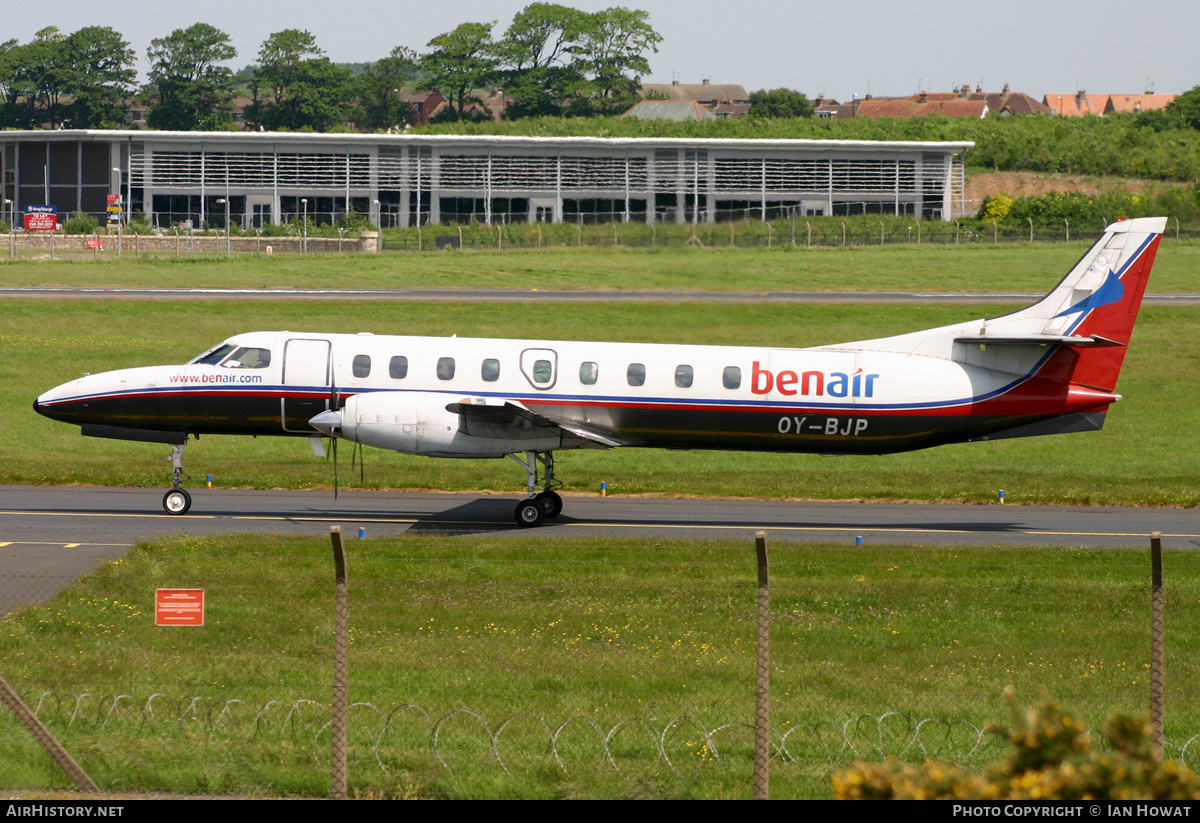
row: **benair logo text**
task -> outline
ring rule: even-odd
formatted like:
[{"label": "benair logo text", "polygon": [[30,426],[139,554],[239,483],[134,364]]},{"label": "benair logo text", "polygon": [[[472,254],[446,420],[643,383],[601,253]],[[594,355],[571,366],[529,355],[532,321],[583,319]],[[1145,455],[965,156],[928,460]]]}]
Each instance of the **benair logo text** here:
[{"label": "benair logo text", "polygon": [[775,390],[779,395],[828,396],[839,398],[854,397],[873,397],[873,384],[880,374],[863,374],[861,368],[851,375],[840,372],[805,371],[800,373],[784,370],[775,375],[770,370],[761,368],[758,360],[752,363],[751,390],[754,394],[765,395]]}]

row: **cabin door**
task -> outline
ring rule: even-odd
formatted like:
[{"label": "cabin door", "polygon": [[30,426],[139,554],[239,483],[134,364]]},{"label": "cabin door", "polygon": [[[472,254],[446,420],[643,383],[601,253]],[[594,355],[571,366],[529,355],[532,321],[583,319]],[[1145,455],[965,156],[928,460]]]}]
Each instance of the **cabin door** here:
[{"label": "cabin door", "polygon": [[288,339],[285,349],[283,372],[284,393],[280,405],[283,431],[302,433],[316,432],[307,422],[314,416],[329,409],[332,394],[330,365],[331,345],[326,339]]}]

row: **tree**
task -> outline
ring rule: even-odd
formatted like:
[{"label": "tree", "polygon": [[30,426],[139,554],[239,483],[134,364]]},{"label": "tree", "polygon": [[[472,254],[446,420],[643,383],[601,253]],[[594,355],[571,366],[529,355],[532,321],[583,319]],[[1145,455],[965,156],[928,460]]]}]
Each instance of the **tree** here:
[{"label": "tree", "polygon": [[235,58],[237,54],[227,34],[207,24],[198,23],[186,29],[178,29],[166,38],[152,40],[147,55],[151,62],[149,81],[142,91],[153,102],[147,121],[152,128],[171,130],[213,130],[230,127],[234,123],[232,115],[233,78],[231,69],[216,64]]},{"label": "tree", "polygon": [[93,26],[81,29],[67,36],[61,43],[57,68],[59,85],[62,94],[70,96],[71,100],[63,106],[63,125],[72,128],[116,128],[124,125],[127,100],[132,94],[136,77],[134,52],[120,34],[110,27]]},{"label": "tree", "polygon": [[427,74],[428,85],[439,90],[449,99],[457,101],[458,116],[462,117],[469,93],[490,84],[495,74],[497,63],[493,53],[493,42],[490,33],[494,23],[463,23],[452,31],[433,38],[426,46],[435,49],[422,59],[422,65]]},{"label": "tree", "polygon": [[[262,45],[254,80],[255,100],[247,112],[252,121],[272,130],[304,130],[325,131],[344,120],[353,88],[348,70],[329,62],[310,32],[290,29],[272,34]],[[270,100],[258,100],[258,90],[265,87],[270,93]]]},{"label": "tree", "polygon": [[751,93],[748,116],[752,117],[777,118],[810,117],[814,114],[813,106],[804,94],[791,89],[780,88],[770,91],[762,90]]},{"label": "tree", "polygon": [[5,93],[7,97],[5,125],[28,129],[48,123],[53,129],[61,115],[59,103],[62,83],[61,66],[64,61],[61,53],[64,36],[57,27],[50,26],[38,31],[31,43],[19,45],[13,40],[5,44]]},{"label": "tree", "polygon": [[505,91],[513,97],[513,104],[508,110],[508,116],[520,117],[556,114],[564,101],[583,87],[584,79],[574,58],[577,42],[589,23],[590,15],[562,5],[545,3],[534,3],[517,14],[500,42],[496,44],[495,53],[504,71]]},{"label": "tree", "polygon": [[662,39],[649,24],[647,12],[614,7],[590,15],[576,48],[577,67],[588,76],[588,107],[599,113],[610,113],[623,109],[638,93],[638,82],[631,74],[647,74],[651,69],[645,53],[649,50],[655,52]]},{"label": "tree", "polygon": [[1167,105],[1166,111],[1181,124],[1193,129],[1200,129],[1200,85],[1181,95]]},{"label": "tree", "polygon": [[409,122],[412,116],[411,106],[401,97],[401,88],[414,82],[419,73],[419,60],[412,50],[398,45],[387,57],[368,65],[357,79],[359,111],[354,120],[363,128],[374,130],[384,130]]}]

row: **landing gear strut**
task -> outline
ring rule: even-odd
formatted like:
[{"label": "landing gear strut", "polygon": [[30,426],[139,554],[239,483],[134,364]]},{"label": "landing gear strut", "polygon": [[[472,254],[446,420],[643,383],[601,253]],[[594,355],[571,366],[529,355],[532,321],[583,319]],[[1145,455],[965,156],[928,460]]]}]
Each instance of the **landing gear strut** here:
[{"label": "landing gear strut", "polygon": [[182,457],[186,443],[173,445],[170,457],[173,469],[173,479],[172,488],[163,496],[163,507],[168,514],[175,515],[182,515],[189,510],[191,503],[191,496],[182,486],[182,482],[190,477],[183,472]]},{"label": "landing gear strut", "polygon": [[[562,497],[552,489],[562,485],[554,476],[554,460],[552,452],[542,452],[526,451],[524,460],[515,454],[508,455],[525,468],[527,473],[527,498],[520,501],[515,509],[515,520],[518,525],[524,527],[539,527],[545,520],[558,517],[563,507]],[[538,483],[539,463],[541,467],[542,481]],[[542,492],[535,492],[539,487]]]}]

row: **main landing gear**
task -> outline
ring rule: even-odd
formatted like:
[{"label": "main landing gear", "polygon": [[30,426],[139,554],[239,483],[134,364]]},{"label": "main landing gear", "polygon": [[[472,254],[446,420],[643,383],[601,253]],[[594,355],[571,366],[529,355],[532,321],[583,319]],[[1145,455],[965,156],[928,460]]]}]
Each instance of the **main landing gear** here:
[{"label": "main landing gear", "polygon": [[[563,484],[554,478],[554,460],[552,452],[542,452],[526,451],[524,460],[515,454],[508,455],[527,470],[527,498],[518,502],[515,512],[515,521],[519,526],[528,528],[542,525],[544,520],[559,517],[563,507],[562,497],[552,489]],[[538,483],[539,463],[542,467],[542,483]],[[534,492],[538,488],[542,488],[542,492]]]},{"label": "main landing gear", "polygon": [[175,515],[182,515],[188,511],[192,502],[190,494],[182,487],[182,482],[190,477],[183,472],[182,457],[186,443],[173,445],[170,457],[173,469],[173,486],[163,497],[163,507],[168,514]]}]

